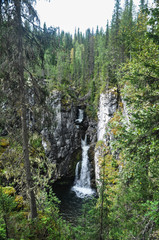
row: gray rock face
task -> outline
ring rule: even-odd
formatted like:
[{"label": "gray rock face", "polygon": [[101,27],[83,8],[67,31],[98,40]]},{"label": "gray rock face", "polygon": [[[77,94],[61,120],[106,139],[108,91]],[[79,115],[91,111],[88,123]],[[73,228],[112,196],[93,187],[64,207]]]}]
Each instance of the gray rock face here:
[{"label": "gray rock face", "polygon": [[50,108],[52,112],[50,129],[46,128],[42,131],[43,141],[42,141],[49,162],[50,160],[57,168],[53,170],[52,177],[55,180],[64,176],[68,176],[70,177],[74,175],[75,167],[77,160],[75,156],[81,154],[81,139],[86,132],[91,142],[96,138],[96,134],[95,123],[91,123],[89,126],[88,119],[84,116],[82,121],[77,121],[78,117],[79,108],[72,103],[67,106],[62,105],[61,95],[59,91],[54,91],[48,102]]},{"label": "gray rock face", "polygon": [[[98,112],[98,116],[97,135],[97,141],[102,141],[106,144],[107,144],[106,127],[109,121],[113,116],[117,108],[117,98],[114,90],[113,89],[109,92],[103,93],[100,95],[100,99]],[[99,178],[100,180],[100,167],[99,160],[103,153],[101,148],[100,146],[95,149],[95,155],[94,159],[95,163],[95,175],[96,185],[100,185]]]},{"label": "gray rock face", "polygon": [[103,92],[100,96],[99,108],[98,113],[98,117],[97,134],[97,141],[102,140],[104,140],[105,136],[105,130],[106,126],[109,121],[113,116],[114,112],[116,111],[117,105],[117,99],[113,91],[109,92],[104,94]]}]

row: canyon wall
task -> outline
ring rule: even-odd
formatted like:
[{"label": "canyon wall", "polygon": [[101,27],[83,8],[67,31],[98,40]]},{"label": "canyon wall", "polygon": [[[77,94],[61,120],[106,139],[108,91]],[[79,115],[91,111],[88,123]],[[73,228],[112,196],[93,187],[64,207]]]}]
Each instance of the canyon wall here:
[{"label": "canyon wall", "polygon": [[95,179],[97,187],[99,184],[100,186],[100,180],[99,182],[100,176],[100,165],[99,160],[103,153],[101,148],[98,144],[99,141],[102,141],[105,145],[110,144],[110,138],[109,140],[106,134],[106,128],[109,121],[113,116],[117,108],[117,94],[116,89],[111,89],[111,90],[101,94],[100,96],[98,114],[97,135],[97,144],[96,146],[94,159],[95,163]]},{"label": "canyon wall", "polygon": [[[43,138],[42,142],[47,156],[49,161],[55,166],[52,173],[52,179],[56,180],[62,177],[74,177],[76,163],[78,162],[81,157],[81,138],[84,138],[84,135],[87,134],[90,143],[96,141],[96,122],[89,120],[84,111],[85,106],[79,105],[72,102],[66,103],[62,103],[64,102],[59,91],[54,91],[48,100],[48,104],[51,110],[52,110],[51,123],[50,127],[43,129],[42,134]],[[79,121],[79,110],[83,110],[83,115]]]},{"label": "canyon wall", "polygon": [[[93,177],[93,172],[96,172],[94,177],[97,186],[99,184],[100,172],[100,168],[99,159],[102,153],[99,145],[98,147],[98,141],[103,141],[106,145],[110,143],[111,139],[107,137],[106,132],[106,128],[109,121],[113,116],[116,111],[117,107],[117,92],[115,88],[100,95],[98,114],[98,122],[91,119],[86,116],[85,111],[85,106],[80,105],[76,104],[76,105],[71,102],[68,104],[63,104],[60,92],[54,91],[48,102],[49,105],[52,110],[51,124],[50,128],[45,128],[42,132],[43,140],[43,144],[49,161],[54,164],[55,168],[53,169],[52,176],[54,180],[60,179],[62,177],[74,177],[76,163],[80,160],[81,156],[81,140],[86,134],[90,145],[89,156],[92,162],[94,162],[91,172]],[[79,119],[79,110],[83,110],[83,119]],[[95,145],[97,146],[95,149]]]}]

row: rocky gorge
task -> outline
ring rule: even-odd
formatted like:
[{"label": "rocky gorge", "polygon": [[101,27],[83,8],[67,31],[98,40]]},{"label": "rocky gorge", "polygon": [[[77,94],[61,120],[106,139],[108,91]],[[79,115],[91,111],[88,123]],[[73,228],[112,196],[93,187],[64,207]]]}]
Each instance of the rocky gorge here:
[{"label": "rocky gorge", "polygon": [[[85,105],[75,105],[73,102],[68,104],[63,104],[60,92],[54,91],[49,101],[50,106],[53,111],[52,120],[52,124],[48,130],[48,128],[42,129],[42,143],[46,153],[48,160],[52,162],[56,166],[52,174],[52,179],[56,180],[63,177],[74,177],[75,167],[77,162],[81,157],[81,140],[86,134],[90,144],[94,146],[96,139],[96,133],[97,123],[94,121],[89,119],[85,112]],[[82,110],[82,119],[79,115]]]},{"label": "rocky gorge", "polygon": [[[100,176],[100,165],[98,161],[100,154],[100,147],[95,147],[98,141],[109,141],[105,135],[105,130],[106,126],[113,115],[117,108],[117,97],[116,90],[112,89],[111,91],[108,91],[100,95],[98,111],[98,121],[89,118],[86,114],[85,109],[85,105],[80,104],[75,104],[72,102],[68,104],[63,104],[60,92],[54,91],[50,99],[49,98],[49,103],[54,113],[52,119],[52,124],[50,129],[45,128],[42,132],[42,143],[45,149],[48,160],[54,164],[55,168],[52,173],[52,177],[55,181],[62,178],[74,178],[76,164],[82,156],[81,147],[81,140],[86,134],[90,147],[88,153],[91,164],[91,181],[94,186],[97,184]],[[79,116],[80,113],[83,116]]]}]

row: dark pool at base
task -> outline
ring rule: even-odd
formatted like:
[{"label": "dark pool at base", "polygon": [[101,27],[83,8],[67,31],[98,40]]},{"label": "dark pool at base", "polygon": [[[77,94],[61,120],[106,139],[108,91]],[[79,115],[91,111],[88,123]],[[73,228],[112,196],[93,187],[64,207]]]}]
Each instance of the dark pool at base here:
[{"label": "dark pool at base", "polygon": [[72,180],[68,180],[64,182],[58,182],[53,185],[53,191],[61,202],[59,206],[60,208],[60,213],[63,218],[71,223],[75,223],[77,219],[82,213],[82,205],[91,199],[91,197],[79,198],[74,191],[71,190],[73,185],[73,181]]}]

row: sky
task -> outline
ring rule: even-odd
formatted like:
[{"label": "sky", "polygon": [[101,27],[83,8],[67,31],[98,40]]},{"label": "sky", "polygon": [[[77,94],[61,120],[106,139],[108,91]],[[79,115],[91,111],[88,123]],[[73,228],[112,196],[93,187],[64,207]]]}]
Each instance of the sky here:
[{"label": "sky", "polygon": [[[97,24],[100,30],[101,26],[105,31],[107,20],[111,21],[111,19],[114,7],[115,0],[49,0],[51,1],[45,0],[38,0],[36,5],[36,9],[41,22],[42,27],[45,21],[47,27],[53,26],[54,27],[60,27],[60,30],[64,30],[65,32],[69,32],[74,35],[75,29],[79,29],[84,33],[88,28],[96,30]],[[134,4],[138,7],[140,0],[134,0]],[[123,5],[125,1],[121,0],[121,4]],[[151,3],[154,0],[150,0]]]}]

